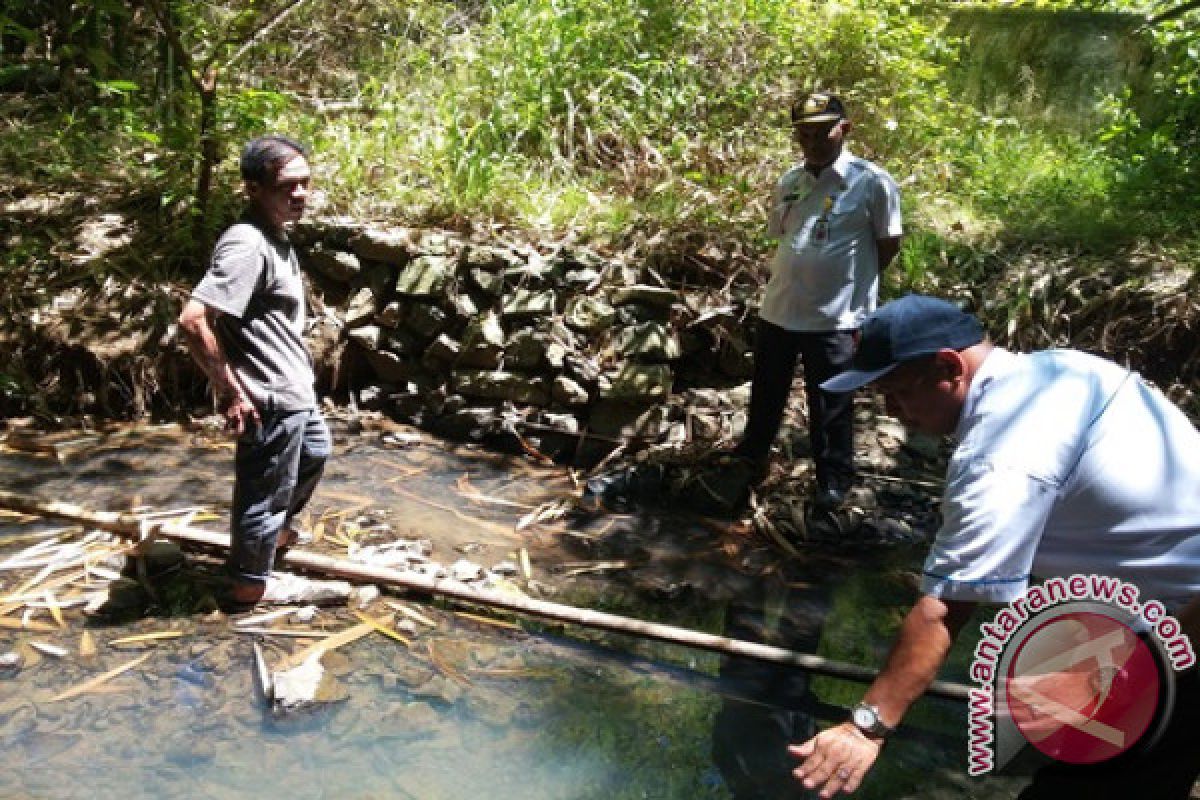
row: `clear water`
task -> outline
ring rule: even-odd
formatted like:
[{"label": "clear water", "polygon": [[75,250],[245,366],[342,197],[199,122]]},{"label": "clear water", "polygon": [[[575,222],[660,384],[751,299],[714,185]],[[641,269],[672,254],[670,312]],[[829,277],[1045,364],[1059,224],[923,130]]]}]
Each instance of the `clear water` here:
[{"label": "clear water", "polygon": [[[439,626],[419,635],[410,649],[377,635],[340,648],[330,665],[346,699],[326,707],[278,719],[265,710],[253,687],[250,639],[198,612],[154,617],[115,627],[90,627],[101,651],[92,664],[76,656],[83,616],[67,611],[68,630],[48,634],[0,629],[0,652],[32,639],[63,645],[72,652],[62,660],[47,656],[0,683],[0,797],[87,798],[710,798],[796,796],[782,744],[814,725],[841,717],[863,687],[830,678],[815,679],[688,649],[520,619],[520,629],[490,626],[459,615],[448,605],[403,599]],[[399,449],[384,445],[379,433],[343,434],[312,510],[331,532],[387,524],[383,539],[419,535],[434,541],[434,558],[445,563],[467,556],[486,566],[528,550],[536,579],[556,600],[816,652],[841,660],[877,665],[913,589],[908,576],[916,554],[817,556],[782,565],[763,542],[659,514],[573,518],[515,532],[514,523],[530,507],[577,494],[564,470],[432,442]],[[223,506],[228,499],[231,451],[217,439],[172,427],[103,437],[65,460],[11,451],[0,454],[0,479],[7,488],[96,508]],[[965,709],[953,702],[925,699],[909,715],[914,726],[892,742],[859,797],[1011,797],[1015,786],[1010,779],[969,779],[964,775]],[[98,692],[55,703],[49,697],[147,651],[151,658]],[[182,630],[186,636],[134,651],[110,648],[112,638],[157,630]],[[0,519],[0,558],[31,544],[25,536],[42,524]],[[344,612],[324,612],[317,622],[335,631],[356,621]],[[608,562],[610,569],[570,576],[560,565]],[[297,645],[295,640],[273,640],[266,647],[272,662]],[[0,596],[31,574],[0,572]],[[960,678],[971,643],[961,642],[955,657]],[[472,501],[469,490],[522,507]],[[341,544],[326,540],[316,547],[335,554]]]}]

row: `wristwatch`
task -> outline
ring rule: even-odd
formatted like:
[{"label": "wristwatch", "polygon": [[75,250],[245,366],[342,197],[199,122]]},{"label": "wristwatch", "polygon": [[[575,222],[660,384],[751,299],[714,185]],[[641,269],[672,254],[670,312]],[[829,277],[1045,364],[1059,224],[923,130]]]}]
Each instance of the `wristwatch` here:
[{"label": "wristwatch", "polygon": [[895,728],[888,726],[882,721],[878,708],[874,705],[863,702],[859,702],[851,711],[851,722],[868,737],[880,739],[888,737],[895,732]]}]

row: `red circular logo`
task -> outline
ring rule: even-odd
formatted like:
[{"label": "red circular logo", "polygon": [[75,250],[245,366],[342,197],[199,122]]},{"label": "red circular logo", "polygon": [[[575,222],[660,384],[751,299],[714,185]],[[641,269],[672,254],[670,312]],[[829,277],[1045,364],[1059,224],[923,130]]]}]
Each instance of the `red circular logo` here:
[{"label": "red circular logo", "polygon": [[1110,759],[1134,746],[1152,723],[1158,702],[1161,681],[1155,659],[1149,647],[1126,625],[1101,613],[1079,611],[1065,613],[1041,624],[1021,641],[1009,667],[1006,687],[1007,701],[1013,721],[1024,737],[1040,751],[1056,760],[1076,764],[1090,764]]}]

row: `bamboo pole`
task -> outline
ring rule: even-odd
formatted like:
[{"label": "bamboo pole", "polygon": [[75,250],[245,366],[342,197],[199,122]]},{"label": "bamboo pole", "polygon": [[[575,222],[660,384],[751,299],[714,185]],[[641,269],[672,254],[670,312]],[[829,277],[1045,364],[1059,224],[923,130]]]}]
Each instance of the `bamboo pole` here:
[{"label": "bamboo pole", "polygon": [[[878,674],[878,670],[760,643],[753,642],[505,593],[475,588],[457,581],[428,577],[390,568],[357,563],[293,549],[288,551],[284,560],[287,565],[316,573],[410,589],[467,603],[501,609],[536,617],[742,657],[860,683],[870,683]],[[68,503],[54,501],[46,502],[0,490],[0,507],[40,516],[66,519],[131,538],[156,535],[187,545],[228,549],[229,536],[174,522],[145,520],[133,514],[90,510]],[[934,681],[925,692],[929,695],[961,701],[967,701],[969,689],[966,685],[944,681]]]}]

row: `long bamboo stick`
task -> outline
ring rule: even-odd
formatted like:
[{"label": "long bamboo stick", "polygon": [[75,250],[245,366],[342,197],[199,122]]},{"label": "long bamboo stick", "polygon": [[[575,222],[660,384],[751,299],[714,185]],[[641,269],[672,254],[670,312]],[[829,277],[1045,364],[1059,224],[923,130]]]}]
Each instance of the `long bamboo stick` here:
[{"label": "long bamboo stick", "polygon": [[[285,564],[326,575],[411,589],[460,601],[593,628],[747,658],[856,682],[869,683],[877,676],[878,670],[773,646],[657,623],[515,595],[475,588],[456,581],[434,578],[389,568],[357,563],[293,549],[286,554]],[[229,536],[181,524],[157,520],[147,521],[132,514],[90,510],[68,503],[53,501],[47,502],[0,490],[0,507],[45,517],[66,519],[128,537],[153,534],[184,544],[226,549],[229,544]],[[926,691],[928,695],[963,701],[967,701],[969,687],[958,683],[935,680]]]}]

